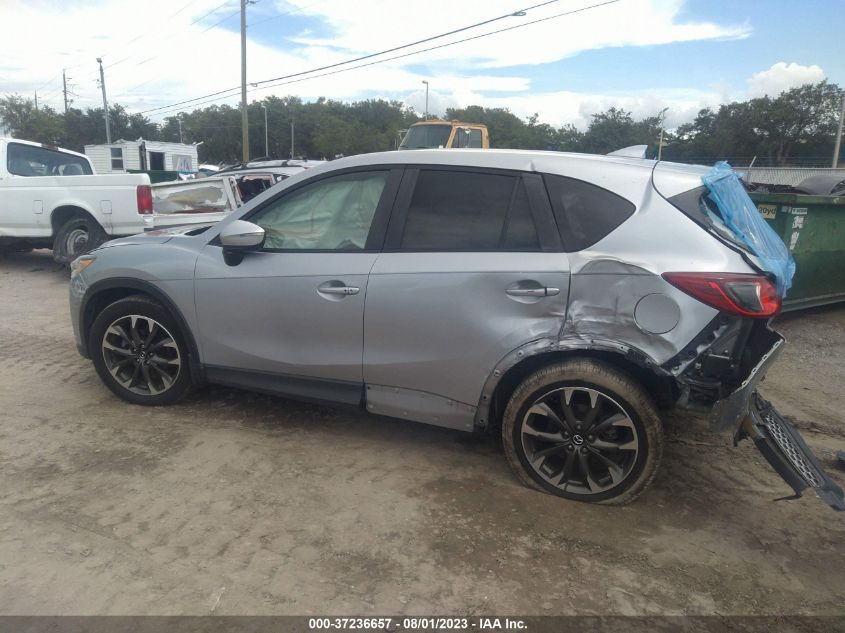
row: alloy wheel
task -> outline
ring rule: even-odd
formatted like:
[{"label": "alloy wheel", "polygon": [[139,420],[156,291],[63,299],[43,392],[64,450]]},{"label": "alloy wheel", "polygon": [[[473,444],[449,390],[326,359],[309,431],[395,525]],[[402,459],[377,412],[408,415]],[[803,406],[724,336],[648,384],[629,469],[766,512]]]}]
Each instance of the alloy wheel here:
[{"label": "alloy wheel", "polygon": [[523,418],[520,430],[522,447],[531,469],[546,482],[569,494],[578,495],[592,495],[606,492],[623,484],[632,473],[640,449],[639,438],[636,427],[631,417],[619,403],[608,395],[589,387],[561,387],[548,392],[536,400],[528,409]]},{"label": "alloy wheel", "polygon": [[162,324],[147,316],[134,314],[123,316],[117,319],[106,329],[102,342],[102,351],[106,367],[116,382],[133,393],[152,396],[162,394],[171,388],[178,378],[181,370],[181,358],[178,346],[172,335]]}]

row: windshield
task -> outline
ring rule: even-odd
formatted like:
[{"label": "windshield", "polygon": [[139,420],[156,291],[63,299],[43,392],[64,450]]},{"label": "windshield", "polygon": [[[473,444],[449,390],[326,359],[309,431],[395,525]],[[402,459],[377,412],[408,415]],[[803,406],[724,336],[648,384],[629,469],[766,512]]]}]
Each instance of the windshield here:
[{"label": "windshield", "polygon": [[451,125],[418,125],[410,128],[399,147],[401,149],[422,149],[446,147],[448,141],[451,133]]}]

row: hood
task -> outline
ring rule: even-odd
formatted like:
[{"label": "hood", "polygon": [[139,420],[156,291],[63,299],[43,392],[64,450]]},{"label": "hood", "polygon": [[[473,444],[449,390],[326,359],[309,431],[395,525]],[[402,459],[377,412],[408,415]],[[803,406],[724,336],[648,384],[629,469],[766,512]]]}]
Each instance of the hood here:
[{"label": "hood", "polygon": [[98,248],[107,248],[119,246],[136,245],[163,244],[174,238],[199,235],[215,224],[210,222],[207,224],[193,224],[153,230],[126,237],[119,238],[111,240],[103,244]]}]

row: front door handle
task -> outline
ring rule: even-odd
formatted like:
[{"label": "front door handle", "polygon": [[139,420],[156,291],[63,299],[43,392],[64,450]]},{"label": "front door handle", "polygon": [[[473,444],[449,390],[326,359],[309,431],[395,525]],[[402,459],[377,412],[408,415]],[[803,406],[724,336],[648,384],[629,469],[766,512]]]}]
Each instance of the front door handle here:
[{"label": "front door handle", "polygon": [[542,287],[538,288],[508,288],[505,293],[511,296],[528,297],[537,297],[554,296],[560,294],[560,289],[553,287]]},{"label": "front door handle", "polygon": [[357,295],[360,291],[360,287],[348,286],[338,286],[323,284],[318,288],[318,292],[331,295],[342,295],[346,296],[351,295]]}]

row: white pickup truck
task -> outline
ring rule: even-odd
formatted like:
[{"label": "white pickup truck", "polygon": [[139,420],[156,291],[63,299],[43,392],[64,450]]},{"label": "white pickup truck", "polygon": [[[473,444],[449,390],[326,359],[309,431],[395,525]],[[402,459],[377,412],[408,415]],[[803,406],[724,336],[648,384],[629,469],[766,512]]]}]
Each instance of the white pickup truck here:
[{"label": "white pickup truck", "polygon": [[52,248],[55,261],[67,263],[111,238],[139,233],[154,226],[153,203],[149,177],[145,174],[95,175],[90,160],[85,155],[56,147],[10,138],[0,138],[0,251],[36,248]]}]

